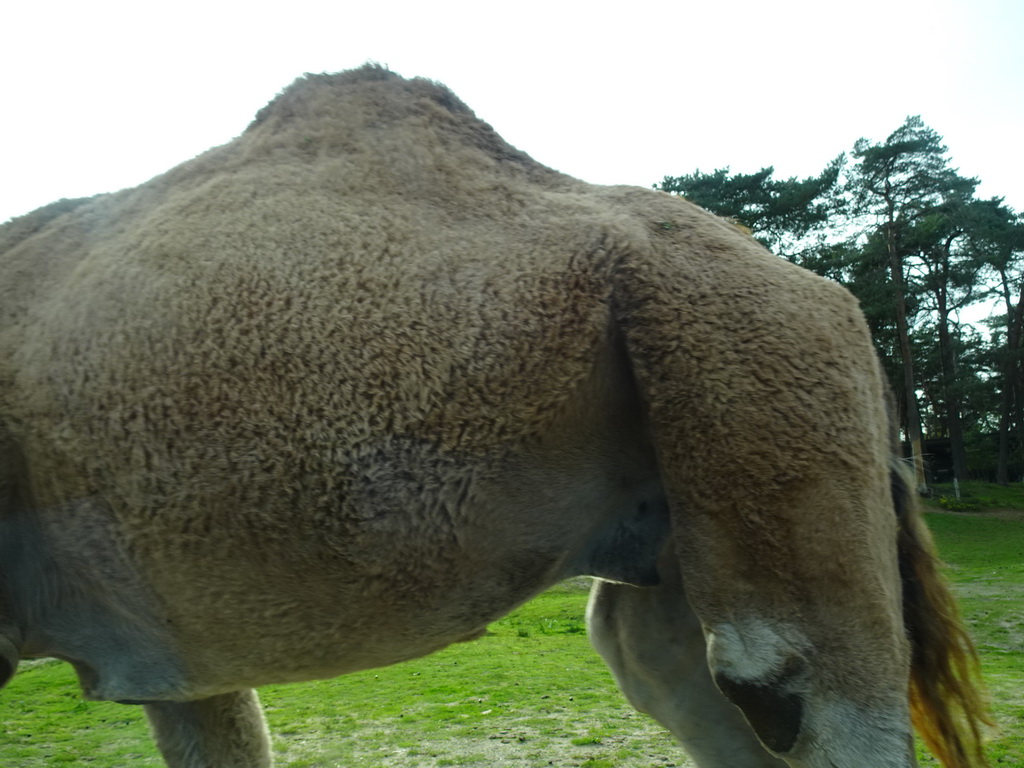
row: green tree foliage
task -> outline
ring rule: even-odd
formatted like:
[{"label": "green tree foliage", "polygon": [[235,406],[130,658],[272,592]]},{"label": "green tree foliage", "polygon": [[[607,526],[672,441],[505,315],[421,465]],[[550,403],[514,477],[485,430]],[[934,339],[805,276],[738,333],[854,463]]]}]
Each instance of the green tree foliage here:
[{"label": "green tree foliage", "polygon": [[[980,200],[975,197],[978,180],[962,176],[952,167],[941,136],[913,115],[883,141],[857,140],[849,158],[841,154],[814,177],[776,180],[771,165],[753,174],[731,174],[729,169],[666,178],[654,187],[683,196],[743,226],[774,252],[847,286],[859,299],[899,401],[901,425],[917,457],[922,455],[922,438],[948,438],[954,475],[962,481],[973,467],[967,453],[968,445],[981,446],[988,431],[999,430],[999,476],[1004,482],[1015,451],[1024,445],[1024,221],[998,199]],[[961,311],[998,295],[1005,312],[990,319],[988,336],[960,321]]]},{"label": "green tree foliage", "polygon": [[773,167],[766,167],[753,174],[730,174],[728,168],[715,170],[712,174],[703,174],[699,170],[687,176],[665,177],[655,188],[685,197],[722,216],[730,219],[748,229],[769,249],[793,259],[798,246],[810,235],[826,228],[835,203],[829,196],[836,188],[844,161],[844,155],[839,155],[819,175],[801,180],[794,177],[784,180],[775,180]]},{"label": "green tree foliage", "polygon": [[993,278],[990,290],[997,298],[1004,312],[989,318],[989,325],[993,328],[992,367],[997,373],[1000,391],[998,418],[998,451],[996,480],[1004,485],[1008,483],[1011,454],[1020,464],[1024,445],[1024,335],[1024,217],[1017,215],[997,198],[972,203],[969,233],[971,246],[976,256]]},{"label": "green tree foliage", "polygon": [[927,296],[932,303],[941,367],[941,398],[952,455],[954,475],[960,481],[966,480],[966,465],[955,346],[955,332],[950,328],[952,313],[970,303],[975,268],[954,246],[963,233],[964,210],[971,198],[978,181],[961,177],[949,164],[941,137],[918,117],[910,117],[883,142],[872,143],[862,138],[855,143],[848,188],[857,216],[866,217],[867,245],[883,249],[887,260],[903,380],[904,423],[918,464],[919,479],[923,480],[922,435],[906,296],[912,292]]}]

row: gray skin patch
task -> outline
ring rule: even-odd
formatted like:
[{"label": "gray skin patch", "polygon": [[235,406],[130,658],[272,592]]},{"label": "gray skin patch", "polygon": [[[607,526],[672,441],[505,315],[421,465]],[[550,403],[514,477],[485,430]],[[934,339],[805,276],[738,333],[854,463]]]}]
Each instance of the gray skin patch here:
[{"label": "gray skin patch", "polygon": [[797,694],[786,692],[783,685],[778,684],[768,685],[736,680],[724,675],[715,675],[715,683],[725,696],[741,710],[760,740],[772,751],[782,754],[789,752],[794,746],[799,736],[803,714],[803,698]]},{"label": "gray skin patch", "polygon": [[574,559],[571,566],[572,575],[586,575],[635,586],[655,586],[661,583],[657,568],[658,557],[667,540],[670,529],[670,523],[667,505],[664,498],[653,500],[645,500],[636,504],[628,515],[612,519],[596,533],[583,552]]},{"label": "gray skin patch", "polygon": [[[87,699],[159,699],[172,697],[183,688],[184,670],[164,629],[164,623],[154,613],[155,602],[115,543],[113,520],[104,502],[94,499],[85,499],[47,510],[23,509],[0,517],[0,581],[6,585],[8,607],[23,636],[20,655],[29,658],[50,656],[70,662],[75,668]],[[0,642],[0,673],[4,672],[4,647]]]}]

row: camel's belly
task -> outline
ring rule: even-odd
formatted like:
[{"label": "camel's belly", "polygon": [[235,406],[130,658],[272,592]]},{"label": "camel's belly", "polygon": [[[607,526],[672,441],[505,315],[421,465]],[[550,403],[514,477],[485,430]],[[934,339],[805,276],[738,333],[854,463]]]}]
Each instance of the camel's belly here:
[{"label": "camel's belly", "polygon": [[[457,517],[438,497],[416,510],[367,516],[357,537],[298,525],[289,534],[253,543],[237,532],[233,541],[198,537],[160,541],[161,559],[131,563],[117,550],[109,509],[88,500],[73,504],[10,536],[34,562],[13,578],[17,602],[31,603],[42,582],[44,594],[60,597],[34,607],[29,655],[54,655],[76,663],[88,697],[119,700],[183,699],[270,683],[322,678],[411,659],[481,634],[487,624],[563,578],[586,573],[644,585],[655,579],[654,562],[667,534],[668,518],[656,479],[598,474],[553,488],[549,485],[482,486],[466,497]],[[147,553],[145,535],[139,535],[139,552]]]},{"label": "camel's belly", "polygon": [[611,485],[530,499],[531,514],[518,514],[521,501],[508,495],[460,526],[424,533],[419,537],[372,536],[373,545],[348,561],[327,547],[314,558],[300,552],[260,565],[252,562],[234,573],[249,573],[244,580],[227,576],[213,580],[223,597],[209,599],[198,613],[177,593],[174,606],[182,615],[182,642],[196,678],[215,688],[320,678],[403,661],[482,634],[488,624],[560,580],[581,573],[641,584],[656,581],[655,561],[668,533],[668,518],[658,483],[653,480],[612,490]]}]

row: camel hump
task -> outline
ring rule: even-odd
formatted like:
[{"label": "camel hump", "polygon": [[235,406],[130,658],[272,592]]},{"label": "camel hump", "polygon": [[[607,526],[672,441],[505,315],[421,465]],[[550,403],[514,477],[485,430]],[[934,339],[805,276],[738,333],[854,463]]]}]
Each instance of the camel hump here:
[{"label": "camel hump", "polygon": [[94,199],[94,197],[84,197],[80,198],[63,198],[43,206],[24,215],[13,218],[0,226],[0,253],[6,252],[43,229],[52,222],[62,216],[73,211]]}]

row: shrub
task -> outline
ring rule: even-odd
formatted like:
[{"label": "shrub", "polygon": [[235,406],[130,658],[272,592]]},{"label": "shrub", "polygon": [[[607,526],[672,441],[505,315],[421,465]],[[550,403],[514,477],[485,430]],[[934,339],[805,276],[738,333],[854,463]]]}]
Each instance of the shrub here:
[{"label": "shrub", "polygon": [[939,506],[949,511],[960,512],[968,512],[981,510],[984,506],[980,500],[976,500],[963,498],[958,499],[954,497],[944,495],[936,499],[935,503]]}]

